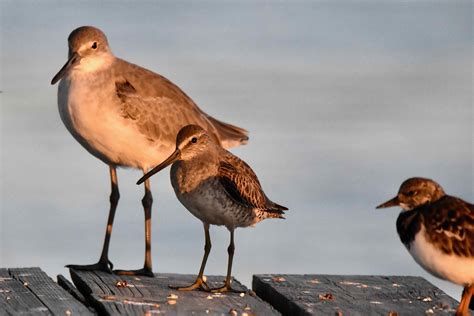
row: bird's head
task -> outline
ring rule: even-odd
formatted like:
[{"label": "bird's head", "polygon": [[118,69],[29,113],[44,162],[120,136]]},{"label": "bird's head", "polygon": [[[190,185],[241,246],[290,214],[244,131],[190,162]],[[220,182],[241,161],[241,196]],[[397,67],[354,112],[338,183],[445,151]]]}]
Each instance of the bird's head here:
[{"label": "bird's head", "polygon": [[90,26],[83,26],[72,31],[68,38],[69,53],[68,54],[68,61],[54,77],[51,82],[51,84],[55,84],[57,82],[73,69],[80,69],[85,72],[91,72],[99,69],[111,61],[113,56],[109,47],[107,38],[103,32],[97,28]]},{"label": "bird's head", "polygon": [[397,196],[386,202],[376,207],[379,208],[385,208],[395,206],[399,206],[406,211],[412,210],[423,205],[435,202],[446,194],[440,185],[431,179],[417,177],[408,179],[402,183],[398,192]]},{"label": "bird's head", "polygon": [[187,125],[180,130],[177,135],[176,142],[176,150],[180,150],[180,160],[189,160],[205,152],[208,152],[215,148],[215,142],[209,135],[206,130],[196,125]]},{"label": "bird's head", "polygon": [[185,161],[190,160],[202,154],[209,155],[209,159],[212,157],[219,145],[209,135],[204,129],[196,125],[187,125],[178,132],[176,140],[176,149],[167,159],[143,176],[136,184],[140,184],[153,175],[175,162],[181,160]]}]

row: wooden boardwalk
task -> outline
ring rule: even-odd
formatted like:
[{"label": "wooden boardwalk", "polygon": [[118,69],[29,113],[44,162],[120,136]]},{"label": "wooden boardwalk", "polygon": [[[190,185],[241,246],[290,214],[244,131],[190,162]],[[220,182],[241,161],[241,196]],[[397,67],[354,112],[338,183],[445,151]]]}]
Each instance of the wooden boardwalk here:
[{"label": "wooden boardwalk", "polygon": [[[107,315],[125,314],[130,315],[148,315],[162,313],[170,315],[280,315],[271,306],[255,296],[253,292],[242,294],[233,293],[219,294],[213,294],[200,291],[184,292],[170,289],[167,285],[187,285],[194,281],[196,275],[166,274],[156,274],[156,278],[125,276],[119,276],[101,272],[84,272],[71,270],[71,277],[77,288],[86,299],[100,314]],[[211,276],[206,279],[210,287],[217,287],[223,284],[224,276]],[[234,280],[233,285],[237,290],[247,290],[239,282]]]},{"label": "wooden boardwalk", "polygon": [[0,268],[0,315],[16,315],[20,314],[25,315],[95,315],[89,309],[57,284],[42,271],[38,268],[22,268],[8,269]]},{"label": "wooden boardwalk", "polygon": [[257,295],[271,304],[284,315],[417,315],[453,315],[458,305],[458,302],[421,277],[399,276],[353,276],[331,275],[272,275],[254,275],[253,280],[253,287]]},{"label": "wooden boardwalk", "polygon": [[[253,279],[253,293],[234,279],[234,288],[248,291],[244,294],[231,293],[225,294],[213,294],[199,291],[183,292],[170,289],[168,285],[185,285],[194,281],[195,275],[169,274],[156,274],[156,278],[127,276],[119,276],[98,271],[92,272],[70,271],[72,282],[62,276],[58,276],[57,284],[38,268],[26,268],[4,269],[0,268],[0,315],[151,315],[155,314],[178,315],[237,315],[241,316],[262,315],[370,315],[453,315],[458,302],[421,277],[391,276],[294,275],[255,275]],[[224,276],[210,276],[207,281],[211,287],[221,286]]]}]

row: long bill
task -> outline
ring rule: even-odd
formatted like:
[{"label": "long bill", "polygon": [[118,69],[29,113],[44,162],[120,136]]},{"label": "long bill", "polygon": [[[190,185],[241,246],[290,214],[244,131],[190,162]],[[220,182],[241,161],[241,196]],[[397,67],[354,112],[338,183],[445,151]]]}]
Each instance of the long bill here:
[{"label": "long bill", "polygon": [[383,203],[376,207],[376,209],[385,208],[396,206],[399,206],[400,202],[398,198],[398,196],[395,197]]},{"label": "long bill", "polygon": [[181,153],[179,149],[176,149],[167,159],[157,166],[155,167],[138,180],[136,184],[138,185],[142,183],[149,178],[160,171],[180,158]]},{"label": "long bill", "polygon": [[80,57],[78,53],[74,52],[65,64],[53,78],[51,82],[52,86],[53,85],[65,76],[66,73],[76,64],[77,64],[81,57]]}]

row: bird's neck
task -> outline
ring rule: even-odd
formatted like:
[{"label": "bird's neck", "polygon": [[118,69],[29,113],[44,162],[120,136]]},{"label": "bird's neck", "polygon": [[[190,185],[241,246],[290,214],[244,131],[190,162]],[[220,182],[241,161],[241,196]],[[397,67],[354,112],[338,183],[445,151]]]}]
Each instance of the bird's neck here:
[{"label": "bird's neck", "polygon": [[111,67],[111,66],[116,60],[115,56],[109,53],[101,53],[101,54],[94,56],[85,57],[81,59],[79,64],[72,70],[72,75],[85,75],[96,74],[99,72],[106,70]]},{"label": "bird's neck", "polygon": [[416,209],[411,211],[402,211],[399,215],[396,223],[397,231],[399,235],[400,239],[407,248],[409,248],[411,243],[415,238],[415,236],[421,228],[422,222],[419,212]]},{"label": "bird's neck", "polygon": [[173,164],[171,172],[171,178],[173,186],[176,189],[180,192],[187,193],[194,191],[199,185],[205,181],[209,181],[218,174],[218,164],[203,157],[198,157],[191,160],[183,161],[179,161]]},{"label": "bird's neck", "polygon": [[446,195],[444,191],[441,187],[437,187],[434,193],[433,194],[431,201],[431,203],[435,202],[441,199],[442,198]]}]

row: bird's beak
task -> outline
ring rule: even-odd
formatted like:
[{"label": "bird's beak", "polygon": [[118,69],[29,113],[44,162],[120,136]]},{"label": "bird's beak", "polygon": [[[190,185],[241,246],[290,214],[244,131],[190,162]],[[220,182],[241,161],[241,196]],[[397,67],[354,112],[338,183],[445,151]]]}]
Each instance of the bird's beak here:
[{"label": "bird's beak", "polygon": [[181,155],[181,151],[177,148],[167,159],[157,166],[155,167],[138,180],[136,184],[139,185],[152,176],[174,162],[179,159]]},{"label": "bird's beak", "polygon": [[75,52],[71,56],[66,63],[53,78],[51,82],[52,86],[53,85],[57,82],[62,78],[63,78],[68,71],[75,65],[79,62],[80,58],[79,54]]},{"label": "bird's beak", "polygon": [[387,201],[376,207],[376,209],[392,207],[395,206],[399,206],[400,204],[400,202],[397,195],[396,197],[392,198],[392,199]]}]

